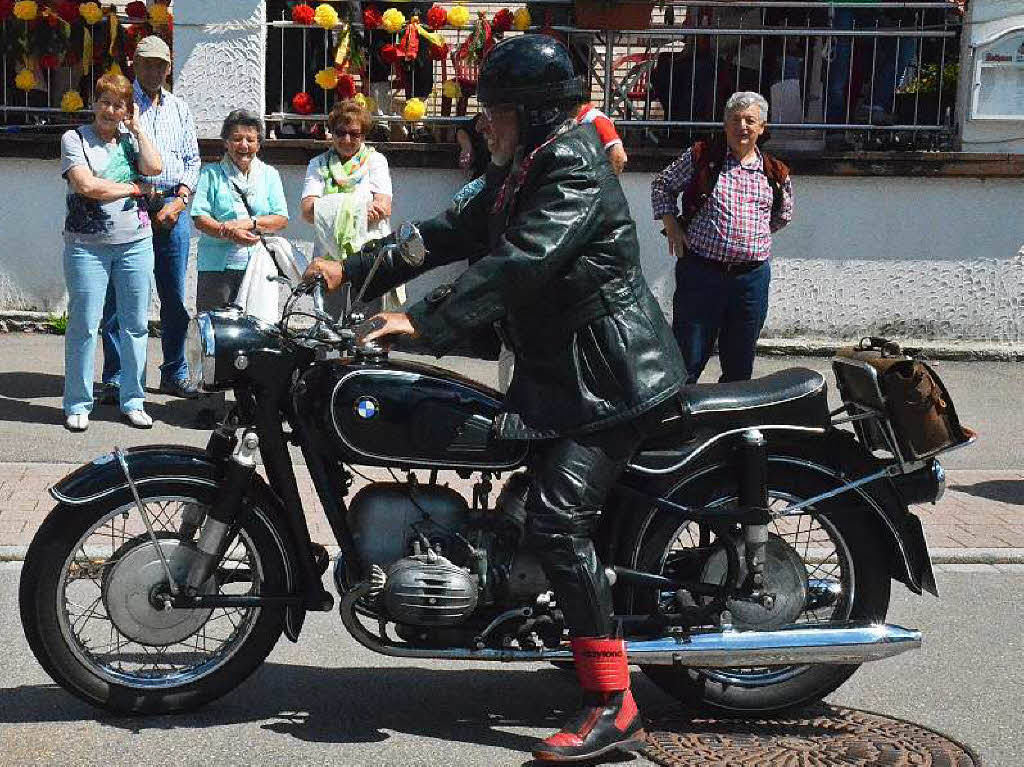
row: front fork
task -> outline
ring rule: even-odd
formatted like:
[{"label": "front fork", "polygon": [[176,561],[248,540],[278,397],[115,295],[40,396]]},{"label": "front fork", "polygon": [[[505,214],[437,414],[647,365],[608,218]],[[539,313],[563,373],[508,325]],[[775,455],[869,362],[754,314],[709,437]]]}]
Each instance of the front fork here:
[{"label": "front fork", "polygon": [[[225,461],[224,477],[218,487],[217,495],[204,523],[200,520],[186,517],[182,525],[195,526],[202,524],[201,532],[183,583],[186,595],[195,595],[213,573],[222,558],[241,509],[243,498],[250,485],[256,466],[256,455],[259,445],[259,439],[254,429],[246,429],[229,459]],[[192,531],[184,530],[180,531],[190,539]]]}]

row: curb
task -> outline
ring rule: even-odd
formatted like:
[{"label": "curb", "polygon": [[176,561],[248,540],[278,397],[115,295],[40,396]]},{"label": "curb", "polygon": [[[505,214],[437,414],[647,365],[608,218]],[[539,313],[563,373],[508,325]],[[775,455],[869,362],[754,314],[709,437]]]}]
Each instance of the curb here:
[{"label": "curb", "polygon": [[[898,340],[904,351],[913,355],[918,355],[927,360],[960,361],[1024,361],[1024,345],[1008,342],[974,341],[951,341],[902,338],[895,334],[889,334]],[[769,356],[795,356],[832,357],[840,346],[853,346],[857,341],[850,339],[842,341],[826,338],[795,337],[791,338],[762,338],[757,341],[757,352]]]},{"label": "curb", "polygon": [[[932,565],[983,565],[1024,564],[1024,548],[939,548],[930,550]],[[0,562],[15,562],[24,561],[28,547],[23,545],[0,545]],[[328,543],[326,547],[332,558],[338,551],[338,546]]]},{"label": "curb", "polygon": [[[960,361],[1024,361],[1024,345],[1008,342],[976,341],[958,341],[899,338],[897,334],[889,334],[897,337],[905,350],[931,360]],[[831,357],[839,347],[854,345],[855,339],[838,340],[833,338],[793,337],[789,338],[763,338],[758,340],[757,349],[760,354],[771,356],[796,356]],[[45,312],[14,310],[0,310],[0,332],[49,332],[45,326],[50,315]],[[160,320],[149,320],[150,335],[157,338],[160,334]]]}]

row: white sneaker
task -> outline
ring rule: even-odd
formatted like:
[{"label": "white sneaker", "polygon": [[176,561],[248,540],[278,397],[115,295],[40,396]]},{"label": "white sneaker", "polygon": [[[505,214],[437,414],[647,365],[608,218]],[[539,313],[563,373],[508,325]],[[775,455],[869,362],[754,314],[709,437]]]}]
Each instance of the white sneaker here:
[{"label": "white sneaker", "polygon": [[89,422],[89,417],[88,413],[81,413],[68,415],[65,422],[65,426],[69,431],[76,432],[83,432],[88,428]]},{"label": "white sneaker", "polygon": [[150,429],[153,425],[153,420],[144,410],[138,409],[129,411],[123,413],[123,417],[127,420],[129,424],[136,428],[145,429]]}]

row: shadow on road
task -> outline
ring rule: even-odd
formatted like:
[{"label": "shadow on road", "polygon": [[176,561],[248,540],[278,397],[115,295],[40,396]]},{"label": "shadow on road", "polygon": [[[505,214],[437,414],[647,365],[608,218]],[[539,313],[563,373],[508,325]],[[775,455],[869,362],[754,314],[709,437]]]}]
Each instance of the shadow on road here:
[{"label": "shadow on road", "polygon": [[[520,751],[527,757],[534,737],[507,732],[503,728],[531,727],[555,732],[578,703],[578,690],[574,675],[555,669],[526,670],[488,669],[443,670],[408,667],[356,668],[326,668],[266,663],[240,689],[196,712],[176,715],[132,717],[111,717],[77,700],[55,685],[24,686],[0,691],[0,724],[89,721],[138,734],[153,730],[197,729],[266,720],[261,729],[309,742],[332,744],[382,742],[390,737],[387,731]],[[633,761],[635,757],[617,754],[608,761]]]},{"label": "shadow on road", "polygon": [[[59,398],[63,395],[64,377],[56,374],[17,371],[0,373],[0,421],[61,425],[65,421],[61,405],[40,404],[32,400]],[[145,406],[147,411],[156,421],[184,428],[208,428],[205,422],[200,421],[199,413],[204,406],[204,400],[169,399],[165,402],[157,402],[147,398]],[[96,404],[89,417],[93,421],[121,422],[121,414],[116,406]],[[151,395],[155,390],[147,389]]]},{"label": "shadow on road", "polygon": [[1011,504],[1024,506],[1024,480],[989,480],[971,485],[950,485],[949,489],[974,496]]}]

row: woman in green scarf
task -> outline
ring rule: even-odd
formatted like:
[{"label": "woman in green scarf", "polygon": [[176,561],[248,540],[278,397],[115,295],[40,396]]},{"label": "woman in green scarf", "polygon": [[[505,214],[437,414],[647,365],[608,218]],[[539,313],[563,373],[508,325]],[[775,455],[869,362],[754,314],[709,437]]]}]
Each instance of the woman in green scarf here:
[{"label": "woman in green scarf", "polygon": [[[364,143],[364,139],[373,122],[366,108],[354,100],[344,100],[335,104],[328,117],[332,147],[309,162],[303,187],[301,205],[301,217],[316,228],[317,234],[314,256],[343,261],[347,255],[360,249],[366,241],[384,237],[389,234],[392,197],[392,185],[387,161],[383,155]],[[385,295],[383,309],[390,310],[398,308],[404,300],[404,290],[400,289]],[[347,305],[347,296],[330,296],[328,311],[338,317]],[[370,315],[382,309],[378,307],[362,307]]]}]

